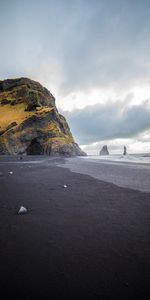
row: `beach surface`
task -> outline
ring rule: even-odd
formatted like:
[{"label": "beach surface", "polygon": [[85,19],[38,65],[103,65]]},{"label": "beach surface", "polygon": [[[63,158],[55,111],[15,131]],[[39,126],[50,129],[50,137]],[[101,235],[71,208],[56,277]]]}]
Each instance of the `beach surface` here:
[{"label": "beach surface", "polygon": [[94,159],[87,157],[83,158],[81,157],[79,158],[69,158],[65,160],[65,163],[59,165],[62,167],[69,168],[73,172],[89,175],[93,177],[102,181],[109,182],[121,187],[129,188],[141,191],[150,193],[150,163],[137,163],[131,162],[113,161]]},{"label": "beach surface", "polygon": [[[47,299],[101,299],[127,299],[133,298],[149,299],[150,295],[150,196],[148,185],[143,178],[150,178],[150,169],[142,168],[143,176],[139,169],[132,167],[128,168],[123,166],[114,166],[110,164],[96,164],[92,162],[84,161],[79,158],[74,159],[51,159],[43,157],[26,157],[21,160],[17,157],[0,157],[0,291],[4,293],[6,299],[8,294],[28,299],[38,296]],[[19,206],[27,207],[27,214],[18,215]],[[125,179],[127,175],[131,176],[137,172],[137,177],[135,176],[134,184]],[[101,169],[101,174],[95,168]],[[118,183],[120,176],[122,183]]]}]

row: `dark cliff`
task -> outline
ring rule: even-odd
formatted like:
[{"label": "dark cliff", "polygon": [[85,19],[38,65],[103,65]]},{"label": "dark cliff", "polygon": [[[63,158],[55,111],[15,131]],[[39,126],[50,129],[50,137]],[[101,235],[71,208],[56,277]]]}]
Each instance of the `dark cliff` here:
[{"label": "dark cliff", "polygon": [[16,79],[11,79],[0,81],[0,154],[41,154],[57,156],[60,155],[74,156],[79,155],[85,155],[74,140],[69,127],[65,119],[58,111],[55,104],[55,99],[51,93],[39,83],[27,78],[18,78]]}]

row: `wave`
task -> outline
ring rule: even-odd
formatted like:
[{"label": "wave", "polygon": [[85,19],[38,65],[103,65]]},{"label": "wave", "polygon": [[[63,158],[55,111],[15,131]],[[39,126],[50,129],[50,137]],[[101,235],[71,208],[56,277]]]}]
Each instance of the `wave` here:
[{"label": "wave", "polygon": [[88,156],[84,157],[84,159],[93,160],[91,161],[95,160],[109,162],[115,162],[132,163],[136,163],[141,164],[139,163],[146,164],[150,164],[150,153],[145,153],[147,154],[134,154],[128,155],[130,154],[124,155],[116,155],[118,154],[103,156]]}]

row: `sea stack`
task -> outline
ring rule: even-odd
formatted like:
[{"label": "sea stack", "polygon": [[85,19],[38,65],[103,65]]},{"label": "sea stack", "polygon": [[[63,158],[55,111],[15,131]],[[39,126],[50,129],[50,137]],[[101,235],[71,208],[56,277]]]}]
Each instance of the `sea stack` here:
[{"label": "sea stack", "polygon": [[100,151],[99,155],[109,155],[109,151],[108,150],[107,145],[104,145]]},{"label": "sea stack", "polygon": [[65,118],[59,113],[55,104],[55,98],[47,89],[37,82],[27,78],[18,78],[16,79],[8,79],[0,82],[0,154],[15,154],[44,155],[59,156],[63,155],[70,156],[82,156],[86,155],[79,147],[77,143],[75,142]]},{"label": "sea stack", "polygon": [[126,146],[124,146],[124,150],[123,155],[126,155],[127,154],[127,150]]}]

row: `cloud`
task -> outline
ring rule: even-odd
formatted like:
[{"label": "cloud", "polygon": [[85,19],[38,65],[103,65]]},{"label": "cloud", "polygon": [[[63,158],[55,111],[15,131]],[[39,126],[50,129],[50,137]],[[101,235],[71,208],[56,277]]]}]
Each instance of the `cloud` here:
[{"label": "cloud", "polygon": [[0,74],[1,78],[7,77],[26,76],[32,77],[41,80],[41,74],[40,76],[41,65],[51,65],[55,66],[55,72],[50,72],[44,80],[46,84],[50,85],[52,80],[57,88],[59,95],[68,95],[72,91],[76,92],[94,88],[125,89],[146,81],[150,75],[150,66],[149,62],[150,42],[149,36],[150,26],[150,20],[149,16],[150,2],[147,0],[128,0],[124,1],[116,0],[79,0],[75,1],[59,0],[54,1],[50,0],[28,0],[24,1],[20,0],[14,0],[13,5],[11,0],[1,0],[0,20],[1,46],[1,54],[0,61],[1,67]]},{"label": "cloud", "polygon": [[87,145],[82,145],[81,148],[89,155],[99,155],[100,149],[102,149],[103,145],[106,145],[107,143],[108,149],[110,154],[123,154],[123,150],[124,145],[126,145],[128,154],[137,153],[149,153],[150,145],[150,139],[144,142],[142,141],[138,138],[134,138],[126,139],[128,138],[120,139],[116,138],[118,139],[109,140],[105,140]]},{"label": "cloud", "polygon": [[[150,6],[150,0],[71,0],[25,0],[0,0],[0,32],[1,36],[0,75],[1,79],[13,77],[27,76],[40,82],[49,89],[56,98],[56,104],[63,109],[76,140],[81,144],[89,144],[101,141],[115,140],[119,138],[127,138],[138,137],[140,143],[147,143],[150,139],[149,134],[142,137],[143,132],[149,131],[150,125],[150,112],[149,101],[142,100],[150,97],[150,64],[149,60],[150,46],[149,34],[150,30],[150,20],[149,16]],[[132,102],[126,97],[128,93],[133,93]],[[71,113],[66,111],[74,109]]]},{"label": "cloud", "polygon": [[[63,54],[64,72],[64,80],[62,81],[61,90],[63,92],[69,93],[72,89],[77,90],[96,87],[119,88],[125,88],[130,87],[140,82],[148,79],[150,74],[150,70],[149,63],[148,65],[150,45],[148,37],[149,34],[150,24],[146,10],[150,6],[147,1],[141,5],[139,1],[130,3],[127,1],[119,3],[121,1],[96,1],[89,12],[88,8],[85,14],[81,9],[82,21],[78,14],[76,16],[76,22],[72,23],[71,31],[67,33],[69,38],[70,32],[73,33],[69,40],[71,41],[64,50]],[[140,21],[144,19],[144,23]]]},{"label": "cloud", "polygon": [[108,102],[104,104],[98,104],[91,106],[87,106],[83,109],[77,109],[70,112],[65,111],[61,112],[65,115],[73,133],[79,143],[83,145],[92,143],[104,140],[112,140],[118,138],[131,138],[137,136],[138,134],[150,129],[150,99],[146,100],[142,105],[130,105],[128,101],[125,98],[124,102],[119,102],[111,103],[113,102]]}]

